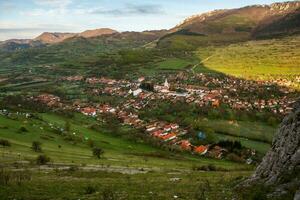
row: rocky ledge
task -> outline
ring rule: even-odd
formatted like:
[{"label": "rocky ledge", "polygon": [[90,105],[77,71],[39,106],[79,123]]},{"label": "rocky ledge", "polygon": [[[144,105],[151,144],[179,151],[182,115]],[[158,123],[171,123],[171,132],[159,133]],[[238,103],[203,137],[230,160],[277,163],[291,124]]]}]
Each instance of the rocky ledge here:
[{"label": "rocky ledge", "polygon": [[242,184],[245,186],[254,185],[258,183],[273,187],[274,189],[269,195],[269,197],[283,195],[287,193],[293,192],[294,198],[296,200],[300,199],[300,132],[300,100],[295,104],[294,109],[283,121],[278,129],[272,144],[272,146],[268,153],[267,153],[258,167],[252,177],[251,177]]}]

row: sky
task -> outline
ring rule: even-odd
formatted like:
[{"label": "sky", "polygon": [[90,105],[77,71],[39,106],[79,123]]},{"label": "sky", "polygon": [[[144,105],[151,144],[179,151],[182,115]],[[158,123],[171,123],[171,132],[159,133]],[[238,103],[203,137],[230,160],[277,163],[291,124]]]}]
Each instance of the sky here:
[{"label": "sky", "polygon": [[0,0],[0,41],[11,39],[30,39],[38,36],[43,32],[81,32],[85,30],[89,30],[99,28],[111,28],[120,31],[138,31],[149,30],[168,29],[173,27],[181,22],[186,18],[192,15],[201,13],[217,9],[224,9],[235,8],[257,4],[270,4],[276,2],[284,2],[280,0]]}]

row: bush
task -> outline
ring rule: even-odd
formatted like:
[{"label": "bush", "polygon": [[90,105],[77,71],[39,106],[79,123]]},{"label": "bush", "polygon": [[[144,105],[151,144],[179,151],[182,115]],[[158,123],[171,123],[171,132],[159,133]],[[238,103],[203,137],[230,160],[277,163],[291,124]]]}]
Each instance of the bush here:
[{"label": "bush", "polygon": [[48,161],[49,163],[51,159],[49,159],[51,158],[45,155],[39,155],[36,160],[36,164],[40,165],[44,165],[48,163]]},{"label": "bush", "polygon": [[216,144],[224,148],[225,148],[230,151],[238,150],[238,151],[242,149],[242,146],[240,141],[234,141],[226,140],[222,140],[220,141]]},{"label": "bush", "polygon": [[69,166],[71,167],[67,170],[70,172],[74,172],[79,170],[79,167],[75,165],[71,165],[73,166]]},{"label": "bush", "polygon": [[217,169],[215,165],[211,164],[208,165],[208,170],[211,171],[216,171]]},{"label": "bush", "polygon": [[33,151],[38,152],[42,152],[41,143],[38,141],[33,141],[32,143],[32,147],[31,147]]},{"label": "bush", "polygon": [[195,166],[192,167],[192,170],[197,171],[217,171],[218,170],[216,166],[212,164],[208,164],[210,165]]},{"label": "bush", "polygon": [[22,127],[19,128],[19,132],[24,133],[24,132],[28,132],[27,128],[22,126]]},{"label": "bush", "polygon": [[92,194],[96,192],[96,188],[92,186],[88,185],[85,189],[85,194]]},{"label": "bush", "polygon": [[101,148],[97,147],[94,147],[93,150],[93,155],[97,157],[99,160],[101,157],[101,156],[104,152]]},{"label": "bush", "polygon": [[12,145],[11,144],[8,140],[2,139],[0,139],[0,145],[6,147],[4,146],[8,147]]}]

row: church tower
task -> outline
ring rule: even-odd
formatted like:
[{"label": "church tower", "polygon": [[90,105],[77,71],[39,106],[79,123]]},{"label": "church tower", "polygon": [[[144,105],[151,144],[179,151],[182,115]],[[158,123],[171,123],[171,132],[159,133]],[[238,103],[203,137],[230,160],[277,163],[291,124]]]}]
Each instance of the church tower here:
[{"label": "church tower", "polygon": [[165,79],[164,86],[165,88],[169,89],[170,86],[167,79]]}]

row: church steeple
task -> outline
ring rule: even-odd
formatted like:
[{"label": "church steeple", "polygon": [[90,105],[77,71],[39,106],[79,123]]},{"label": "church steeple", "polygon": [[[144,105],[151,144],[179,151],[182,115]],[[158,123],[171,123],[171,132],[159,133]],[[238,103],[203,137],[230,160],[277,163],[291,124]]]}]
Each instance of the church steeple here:
[{"label": "church steeple", "polygon": [[169,89],[169,84],[167,79],[165,79],[164,86],[165,87]]}]

